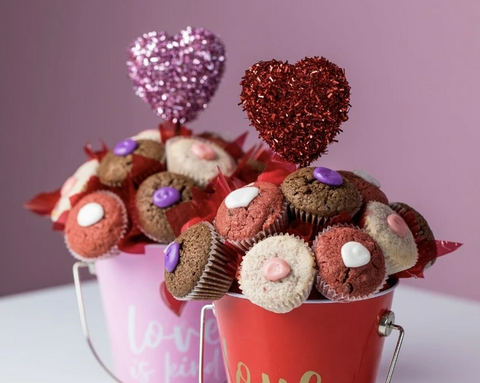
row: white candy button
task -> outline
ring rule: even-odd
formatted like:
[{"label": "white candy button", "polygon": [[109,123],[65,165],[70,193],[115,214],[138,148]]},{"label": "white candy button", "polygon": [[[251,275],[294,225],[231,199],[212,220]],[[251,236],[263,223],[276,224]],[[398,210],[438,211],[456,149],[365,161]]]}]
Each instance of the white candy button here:
[{"label": "white candy button", "polygon": [[77,218],[77,223],[82,227],[87,227],[95,224],[101,220],[104,216],[104,211],[103,206],[95,202],[87,204],[80,209]]},{"label": "white candy button", "polygon": [[231,209],[241,207],[247,207],[253,199],[259,195],[259,189],[255,187],[243,187],[232,192],[226,197],[225,202],[227,208]]},{"label": "white candy button", "polygon": [[381,185],[379,181],[377,179],[370,175],[364,170],[354,170],[353,173],[359,177],[360,177],[371,184],[379,188],[381,187]]},{"label": "white candy button", "polygon": [[343,261],[346,267],[358,267],[363,266],[369,263],[371,258],[370,253],[366,247],[361,244],[357,242],[352,241],[344,244],[341,249],[341,253]]}]

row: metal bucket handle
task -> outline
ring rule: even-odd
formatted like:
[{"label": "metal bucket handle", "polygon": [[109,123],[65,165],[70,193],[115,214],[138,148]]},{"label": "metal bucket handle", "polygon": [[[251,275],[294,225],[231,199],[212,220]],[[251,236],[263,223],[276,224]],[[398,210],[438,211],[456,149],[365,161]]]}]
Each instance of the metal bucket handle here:
[{"label": "metal bucket handle", "polygon": [[88,327],[82,292],[81,286],[80,271],[79,273],[80,268],[89,268],[91,274],[95,274],[94,269],[94,263],[76,262],[73,266],[73,275],[77,302],[81,323],[83,334],[92,353],[97,361],[100,365],[105,371],[115,382],[119,383],[123,383],[104,363],[96,351],[91,340],[89,331]]},{"label": "metal bucket handle", "polygon": [[[397,330],[399,333],[395,349],[392,358],[385,382],[386,383],[391,383],[394,371],[404,338],[405,332],[403,328],[395,323],[395,313],[387,310],[380,318],[377,331],[379,336],[383,337],[387,337],[391,334],[393,330]],[[211,309],[214,313],[214,304],[204,305],[201,311],[200,345],[199,356],[199,383],[204,383],[203,373],[204,361],[204,342],[205,322],[206,312]]]}]

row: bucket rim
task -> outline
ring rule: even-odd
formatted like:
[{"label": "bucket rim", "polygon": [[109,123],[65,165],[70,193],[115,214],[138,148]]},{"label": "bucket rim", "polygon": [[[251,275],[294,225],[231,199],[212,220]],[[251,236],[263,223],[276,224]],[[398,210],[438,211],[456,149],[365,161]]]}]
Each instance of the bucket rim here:
[{"label": "bucket rim", "polygon": [[[379,292],[368,298],[351,302],[339,302],[331,300],[326,299],[319,299],[307,300],[302,304],[339,304],[344,305],[350,303],[355,303],[359,302],[373,299],[392,293],[398,287],[399,283],[399,279],[394,277],[390,277],[387,282],[390,284],[390,287],[380,292]],[[248,300],[248,298],[242,294],[231,292],[226,292],[228,296],[240,299]]]}]

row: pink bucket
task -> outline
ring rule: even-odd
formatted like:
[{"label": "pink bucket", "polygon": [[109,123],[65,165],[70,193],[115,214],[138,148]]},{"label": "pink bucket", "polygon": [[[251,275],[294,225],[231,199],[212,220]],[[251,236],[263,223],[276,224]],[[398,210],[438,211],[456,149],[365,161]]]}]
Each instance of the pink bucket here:
[{"label": "pink bucket", "polygon": [[[115,377],[123,383],[137,382],[144,383],[191,383],[198,382],[200,314],[205,302],[178,302],[165,293],[163,281],[164,271],[163,263],[165,246],[159,245],[148,245],[144,256],[121,253],[118,257],[97,261],[95,267],[103,303],[115,366]],[[226,380],[215,316],[211,315],[206,318],[204,374],[206,383],[221,383]]]}]

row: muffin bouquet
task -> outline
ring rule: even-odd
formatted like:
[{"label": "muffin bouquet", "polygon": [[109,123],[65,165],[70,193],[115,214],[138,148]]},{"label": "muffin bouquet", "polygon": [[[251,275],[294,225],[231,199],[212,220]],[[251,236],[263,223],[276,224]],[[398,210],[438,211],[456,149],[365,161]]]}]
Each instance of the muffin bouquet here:
[{"label": "muffin bouquet", "polygon": [[310,164],[326,152],[329,144],[336,141],[342,123],[347,120],[350,107],[350,88],[343,69],[322,57],[307,57],[293,65],[275,60],[259,62],[248,69],[241,81],[241,104],[251,123],[275,153],[255,180],[241,184],[222,169],[212,189],[193,193],[190,203],[173,207],[167,215],[176,238],[165,251],[165,279],[168,290],[179,300],[216,300],[231,292],[241,293],[253,303],[275,313],[286,313],[301,305],[308,299],[327,299],[339,302],[349,302],[367,299],[388,286],[390,281],[397,278],[423,277],[425,269],[431,266],[437,258],[453,251],[459,247],[459,243],[436,240],[425,218],[415,209],[404,203],[390,201],[375,178],[361,170],[335,170]]},{"label": "muffin bouquet", "polygon": [[[31,211],[51,218],[54,229],[63,233],[68,250],[77,259],[90,262],[124,253],[143,254],[146,245],[155,243],[166,244],[174,240],[175,236],[167,219],[170,209],[179,205],[188,205],[194,196],[202,192],[212,192],[219,172],[238,186],[255,180],[273,156],[273,152],[257,145],[245,152],[242,148],[247,135],[243,134],[231,142],[212,132],[194,133],[183,124],[193,121],[210,101],[220,82],[225,66],[225,48],[220,39],[204,28],[189,28],[172,37],[163,32],[147,33],[133,42],[129,49],[128,70],[136,92],[164,122],[155,129],[144,130],[119,142],[111,148],[102,143],[100,150],[93,150],[89,144],[85,146],[86,160],[64,183],[61,188],[52,192],[39,194],[24,206]],[[181,219],[170,215],[172,221]]]}]

